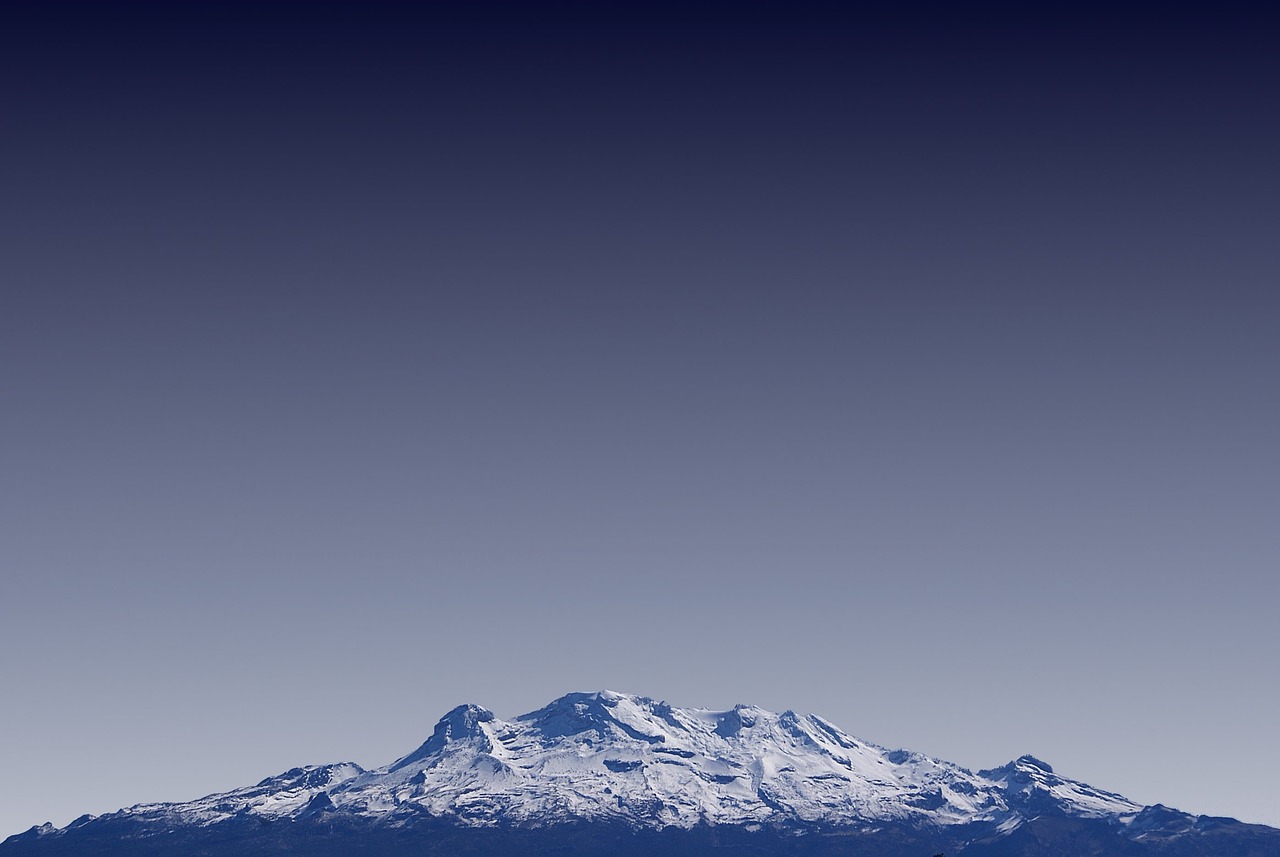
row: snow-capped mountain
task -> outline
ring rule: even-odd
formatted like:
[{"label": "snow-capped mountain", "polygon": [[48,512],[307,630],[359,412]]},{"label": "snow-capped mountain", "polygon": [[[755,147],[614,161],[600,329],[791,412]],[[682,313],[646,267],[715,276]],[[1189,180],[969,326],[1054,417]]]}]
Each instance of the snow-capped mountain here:
[{"label": "snow-capped mountain", "polygon": [[778,714],[745,704],[726,711],[677,708],[646,698],[605,691],[569,694],[534,712],[505,722],[477,705],[463,705],[447,713],[421,747],[383,768],[366,772],[353,763],[296,769],[248,788],[183,804],[140,805],[124,811],[135,816],[210,825],[246,814],[272,819],[325,810],[381,817],[425,813],[470,825],[512,824],[538,826],[572,818],[622,820],[634,825],[691,827],[700,824],[785,824],[796,822],[841,826],[913,819],[939,824],[1018,823],[1021,806],[1053,804],[1072,816],[1131,818],[1143,808],[1121,797],[1054,776],[1048,766],[1026,757],[997,770],[978,774],[919,754],[889,750],[853,737],[816,715]]},{"label": "snow-capped mountain", "polygon": [[9,841],[54,838],[113,823],[133,831],[219,828],[245,822],[341,820],[384,828],[411,828],[426,821],[453,827],[543,830],[567,824],[598,824],[637,830],[685,830],[732,827],[747,831],[873,832],[887,829],[949,831],[948,841],[1000,840],[1034,819],[1047,817],[1104,823],[1132,842],[1194,826],[1198,818],[1162,808],[1145,808],[1125,798],[1055,774],[1050,766],[1028,755],[995,769],[976,772],[913,752],[887,749],[852,736],[820,717],[742,705],[723,711],[676,707],[644,697],[604,691],[568,694],[533,712],[505,721],[475,704],[448,711],[422,746],[384,767],[368,771],[353,763],[296,768],[249,787],[184,803],[142,804],[102,817],[83,817],[62,830],[37,828]]}]

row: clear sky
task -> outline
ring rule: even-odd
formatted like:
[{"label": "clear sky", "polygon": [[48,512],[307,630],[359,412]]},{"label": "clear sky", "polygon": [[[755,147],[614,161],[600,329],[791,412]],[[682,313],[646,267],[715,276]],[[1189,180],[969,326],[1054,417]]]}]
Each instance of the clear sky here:
[{"label": "clear sky", "polygon": [[448,707],[475,701],[508,718],[572,690],[611,688],[709,708],[744,702],[819,713],[859,737],[983,768],[1032,752],[1063,773],[1144,802],[1280,825],[1278,702],[1280,520],[1280,121],[1274,21],[1221,6],[1141,14],[1095,8],[871,5],[735,4],[559,6],[198,6],[10,4],[4,10],[0,131],[0,835],[147,800],[180,800],[253,782],[298,764],[345,760],[376,767],[414,748]]}]

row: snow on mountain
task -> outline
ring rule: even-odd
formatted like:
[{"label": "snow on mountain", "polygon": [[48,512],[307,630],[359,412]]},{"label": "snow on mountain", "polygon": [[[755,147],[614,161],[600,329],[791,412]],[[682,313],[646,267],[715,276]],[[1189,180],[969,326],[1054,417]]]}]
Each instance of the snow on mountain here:
[{"label": "snow on mountain", "polygon": [[689,827],[701,823],[772,823],[783,819],[834,824],[927,815],[941,823],[967,822],[979,817],[994,819],[1006,810],[988,783],[958,767],[912,755],[893,762],[884,749],[854,739],[818,717],[739,706],[729,711],[682,709],[641,697],[604,692],[564,696],[542,709],[505,723],[483,708],[468,705],[448,713],[422,747],[387,768],[362,775],[331,794],[336,806],[362,813],[390,812],[405,804],[468,824],[519,823],[536,825],[568,817],[623,820],[640,825]]},{"label": "snow on mountain", "polygon": [[[1012,830],[1028,818],[1048,814],[1129,822],[1144,808],[1127,799],[1054,774],[1050,766],[1027,755],[1000,768],[974,773],[950,763],[903,750],[890,750],[851,736],[820,717],[740,705],[726,711],[678,708],[643,697],[603,691],[569,694],[536,711],[505,722],[480,706],[464,705],[447,712],[421,747],[383,768],[368,771],[352,763],[296,768],[248,787],[183,803],[138,805],[111,815],[144,824],[209,826],[234,819],[308,818],[336,812],[394,825],[429,816],[468,826],[511,825],[538,828],[576,819],[621,822],[635,827],[688,828],[703,824],[784,827],[795,825],[871,828],[888,822],[945,826],[979,823],[996,831]],[[86,816],[67,829],[92,821]]]},{"label": "snow on mountain", "polygon": [[1072,815],[1088,818],[1131,817],[1143,808],[1120,795],[1100,790],[1080,782],[1063,778],[1055,774],[1051,766],[1029,755],[1025,755],[998,769],[980,771],[980,775],[1002,787],[1010,807],[1029,817],[1053,811],[1057,807],[1070,807]]}]

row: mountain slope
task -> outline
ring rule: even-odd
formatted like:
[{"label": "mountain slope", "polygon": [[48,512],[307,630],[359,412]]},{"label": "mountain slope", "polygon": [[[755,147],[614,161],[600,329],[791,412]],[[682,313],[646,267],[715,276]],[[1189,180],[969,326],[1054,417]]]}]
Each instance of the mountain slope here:
[{"label": "mountain slope", "polygon": [[364,846],[387,837],[431,829],[436,843],[461,835],[472,846],[486,837],[524,835],[523,849],[571,835],[664,836],[672,842],[698,842],[707,830],[749,837],[742,846],[753,848],[771,838],[800,836],[854,853],[864,845],[888,854],[895,839],[911,852],[914,847],[1039,848],[1050,830],[1066,831],[1138,851],[1184,849],[1232,826],[1233,842],[1255,837],[1263,851],[1241,853],[1280,855],[1280,839],[1263,829],[1224,820],[1217,824],[1161,807],[1145,808],[1125,798],[1055,774],[1049,765],[1029,756],[977,774],[947,762],[862,741],[817,716],[739,706],[727,711],[678,708],[643,697],[603,691],[569,694],[536,711],[505,722],[483,707],[464,704],[444,715],[423,745],[382,769],[366,770],[352,763],[296,768],[252,786],[183,803],[143,804],[101,817],[84,817],[62,829],[35,828],[4,843],[10,849],[80,843],[81,853],[90,841],[148,843],[177,835],[183,839],[260,838],[264,830],[357,831]]}]

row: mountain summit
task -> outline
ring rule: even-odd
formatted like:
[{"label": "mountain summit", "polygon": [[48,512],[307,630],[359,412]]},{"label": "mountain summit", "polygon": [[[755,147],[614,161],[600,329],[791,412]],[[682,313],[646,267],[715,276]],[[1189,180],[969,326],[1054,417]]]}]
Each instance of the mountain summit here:
[{"label": "mountain summit", "polygon": [[[234,841],[267,828],[304,830],[313,840],[319,830],[411,833],[415,829],[447,830],[451,838],[469,831],[502,830],[507,837],[573,829],[663,833],[731,831],[740,836],[826,837],[848,850],[876,843],[929,843],[1006,853],[1028,835],[1041,842],[1046,830],[1083,832],[1125,848],[1114,853],[1177,852],[1180,845],[1219,832],[1208,853],[1280,855],[1280,831],[1152,807],[1056,774],[1050,765],[1029,755],[979,773],[906,750],[890,750],[850,735],[820,717],[742,705],[723,711],[676,707],[641,696],[603,691],[569,694],[507,722],[479,705],[462,705],[445,714],[422,746],[384,767],[368,771],[353,763],[296,768],[252,786],[183,803],[142,804],[100,817],[85,816],[62,829],[38,827],[5,841],[0,856],[33,848],[33,853],[59,853],[51,846],[122,839],[154,845],[176,835]],[[1222,830],[1251,845],[1245,852],[1223,849]]]}]

